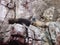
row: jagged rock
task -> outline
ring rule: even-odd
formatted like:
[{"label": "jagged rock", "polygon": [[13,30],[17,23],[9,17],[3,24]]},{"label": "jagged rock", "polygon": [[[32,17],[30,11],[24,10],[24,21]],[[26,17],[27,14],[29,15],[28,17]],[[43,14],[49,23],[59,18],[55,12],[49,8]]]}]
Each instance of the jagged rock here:
[{"label": "jagged rock", "polygon": [[44,11],[44,12],[43,16],[46,18],[48,19],[46,20],[52,20],[54,12],[55,7],[51,7]]},{"label": "jagged rock", "polygon": [[0,20],[3,21],[4,21],[4,19],[8,10],[7,9],[7,8],[0,4]]},{"label": "jagged rock", "polygon": [[14,8],[14,3],[9,3],[8,6],[10,8]]},{"label": "jagged rock", "polygon": [[[24,18],[28,19],[31,15],[31,14],[28,9],[24,9],[26,8],[22,5],[25,4],[26,6],[29,5],[24,3],[26,3],[26,0],[24,1],[19,1],[19,4],[17,0],[16,4],[17,2],[16,12],[17,16],[16,14],[16,18]],[[22,4],[22,2],[23,2],[23,3]]]},{"label": "jagged rock", "polygon": [[48,22],[46,24],[48,23],[49,29],[51,36],[54,41],[52,42],[59,43],[55,41],[57,41],[57,37],[60,37],[58,36],[60,33],[60,22]]},{"label": "jagged rock", "polygon": [[8,10],[8,13],[6,18],[9,19],[10,18],[14,18],[15,15],[14,10]]},{"label": "jagged rock", "polygon": [[1,0],[1,4],[5,5],[5,6],[11,1],[9,0]]},{"label": "jagged rock", "polygon": [[[25,7],[23,7],[23,4],[25,4],[26,1],[19,1],[20,3],[17,3],[17,10],[16,10],[16,14],[17,14],[16,18],[19,18],[20,16],[22,18],[24,17],[24,18],[27,18],[28,19],[29,17],[33,15],[33,17],[39,18],[40,19],[40,15],[42,15],[43,11],[48,7],[47,4],[43,1],[41,0],[36,1],[36,0],[28,2],[28,4],[26,6],[28,6],[28,9],[25,9]],[[24,2],[24,3],[21,3]],[[18,2],[18,1],[17,1]],[[19,6],[20,5],[20,6]]]},{"label": "jagged rock", "polygon": [[[11,36],[11,34],[19,34],[23,36],[25,35],[25,27],[23,25],[19,24],[15,24],[13,25],[9,25],[5,32],[4,37],[3,35],[4,39],[4,42],[6,42],[10,40]],[[14,27],[14,31],[13,32],[12,27]],[[6,33],[6,31],[7,31],[7,32]]]},{"label": "jagged rock", "polygon": [[46,3],[44,1],[40,0],[36,1],[37,0],[33,1],[30,7],[31,7],[33,13],[33,17],[38,18],[36,19],[40,19],[40,15],[43,15],[44,10],[48,7]]},{"label": "jagged rock", "polygon": [[[45,37],[45,33],[44,33],[46,30],[43,28],[41,29],[41,27],[38,26],[43,26],[46,25],[49,26],[49,31],[50,31],[52,39],[54,40],[57,41],[57,42],[60,41],[60,39],[59,38],[60,36],[59,36],[59,33],[60,33],[60,10],[59,9],[60,9],[60,1],[59,0],[19,0],[17,1],[17,0],[12,0],[14,2],[10,3],[11,0],[1,0],[1,2],[0,2],[0,29],[2,30],[0,32],[2,31],[4,33],[2,33],[2,37],[4,37],[4,42],[6,42],[10,38],[10,32],[6,32],[6,31],[10,31],[11,30],[11,25],[8,24],[8,21],[7,21],[9,18],[14,18],[16,16],[16,18],[26,18],[26,19],[29,19],[32,16],[32,18],[41,19],[41,16],[43,16],[45,20],[45,22],[38,20],[36,22],[34,22],[35,26],[32,25],[32,26],[30,25],[31,27],[28,27],[34,30],[32,31],[29,29],[29,32],[28,32],[30,37],[34,38],[34,33],[36,34],[36,38],[41,39],[42,37]],[[17,24],[14,26],[17,32],[19,32],[19,33],[22,32],[21,34],[24,35],[25,33],[23,34],[24,30],[20,28],[19,24],[18,25]],[[36,41],[36,45],[40,45],[41,44],[41,41]],[[14,3],[16,4],[16,9],[14,10],[15,7],[14,6]],[[45,44],[43,41],[42,43],[44,43],[45,45],[48,45],[48,44]],[[7,5],[9,3],[8,7],[6,7]],[[52,22],[52,21],[55,21],[55,22]],[[11,8],[10,10],[9,8]],[[46,19],[48,20],[46,21]],[[36,28],[35,26],[37,26]],[[55,37],[55,35],[57,36]],[[5,36],[7,36],[6,38]],[[46,40],[46,38],[44,38]],[[31,43],[31,41],[29,43]],[[46,22],[49,21],[49,22]],[[23,30],[23,31],[20,30]],[[56,34],[53,34],[56,33]],[[8,7],[10,7],[8,8]],[[58,20],[56,21],[56,20]],[[33,32],[35,32],[33,33]],[[56,40],[56,39],[58,39]],[[57,41],[57,40],[59,40]],[[49,42],[47,41],[47,42]],[[14,8],[13,7],[14,7]],[[12,8],[13,8],[13,9]],[[7,15],[7,16],[6,15]],[[6,16],[6,17],[5,16]],[[38,27],[39,27],[39,28]],[[40,29],[39,28],[40,28]],[[19,32],[20,31],[20,32]]]}]

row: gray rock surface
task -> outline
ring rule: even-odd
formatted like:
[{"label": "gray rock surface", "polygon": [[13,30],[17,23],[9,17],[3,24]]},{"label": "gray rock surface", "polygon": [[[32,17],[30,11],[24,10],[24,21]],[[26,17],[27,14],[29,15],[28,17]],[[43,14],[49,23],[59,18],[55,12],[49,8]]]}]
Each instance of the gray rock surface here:
[{"label": "gray rock surface", "polygon": [[[42,26],[44,25],[48,25],[50,28],[49,28],[50,29],[50,32],[52,36],[52,39],[54,39],[56,41],[56,37],[58,37],[58,36],[55,37],[54,32],[56,32],[57,35],[60,33],[60,26],[59,26],[60,25],[60,0],[19,0],[17,1],[17,0],[13,0],[11,1],[11,0],[0,0],[0,32],[3,32],[2,35],[5,39],[4,40],[6,42],[7,38],[9,39],[9,36],[10,36],[9,34],[10,34],[9,32],[6,33],[6,31],[9,31],[11,27],[11,25],[8,24],[8,20],[9,18],[15,18],[18,19],[18,18],[25,18],[25,19],[29,19],[32,16],[32,18],[35,18],[39,21],[37,21],[37,24],[42,24],[42,23],[39,23],[40,21],[44,23]],[[40,30],[44,30],[44,31],[41,31],[42,35],[41,35],[43,37],[43,34],[46,34],[44,33],[45,30],[44,30],[44,28],[39,27],[40,28],[40,30],[39,29],[37,29],[38,28],[38,26],[36,27],[37,30],[35,30],[35,28],[33,28],[35,30],[36,31],[36,33],[41,33],[39,32]],[[5,37],[5,35],[8,35],[8,37]],[[42,21],[43,19],[44,21]],[[37,30],[39,30],[38,32]],[[37,45],[39,45],[39,43]],[[55,30],[55,31],[54,31]],[[30,33],[29,33],[30,34]],[[33,33],[32,33],[33,34]],[[36,34],[37,35],[37,34]],[[30,35],[31,36],[31,35]],[[40,38],[40,37],[39,37]],[[47,41],[48,42],[48,41]],[[44,42],[43,42],[44,43]]]}]

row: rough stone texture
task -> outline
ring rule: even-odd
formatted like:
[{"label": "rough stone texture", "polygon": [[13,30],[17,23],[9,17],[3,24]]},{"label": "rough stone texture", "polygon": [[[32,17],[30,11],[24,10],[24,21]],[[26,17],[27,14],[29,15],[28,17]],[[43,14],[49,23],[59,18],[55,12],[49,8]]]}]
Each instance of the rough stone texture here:
[{"label": "rough stone texture", "polygon": [[0,20],[3,21],[5,17],[7,12],[7,8],[2,5],[0,5],[0,12],[1,10],[0,15]]},{"label": "rough stone texture", "polygon": [[[55,41],[58,40],[58,38],[59,36],[58,35],[60,33],[60,30],[59,29],[60,29],[59,23],[60,24],[60,0],[18,0],[18,1],[17,0],[12,0],[12,1],[11,0],[0,0],[0,33],[2,31],[3,32],[2,34],[3,34],[3,37],[5,37],[6,34],[9,35],[9,32],[5,33],[6,31],[9,31],[10,28],[11,26],[8,24],[8,20],[9,18],[26,18],[26,19],[29,19],[32,16],[32,18],[36,18],[37,20],[39,20],[37,21],[37,24],[38,24],[37,26],[38,26],[39,24],[42,24],[42,22],[44,23],[43,25],[48,25],[50,27],[50,32],[52,36],[52,39],[54,39]],[[57,36],[55,37],[54,32],[56,32],[56,34]],[[5,38],[5,42],[7,38],[9,38],[9,36]],[[43,34],[45,34],[45,33],[42,33],[42,35],[41,36],[43,37]],[[41,29],[41,27],[40,28],[41,30],[44,30],[44,28]],[[56,45],[59,42],[57,41]],[[44,20],[45,22],[42,21],[41,20]],[[41,31],[41,32],[44,32],[44,31]],[[38,33],[35,29],[36,32]],[[39,23],[41,21],[41,23]],[[37,45],[39,45],[38,43]],[[46,22],[48,22],[46,23]],[[54,30],[56,30],[54,31]],[[56,38],[56,37],[58,37]],[[8,5],[7,4],[8,4]],[[42,19],[41,19],[42,18]],[[40,20],[40,21],[39,21]],[[47,20],[47,21],[46,21]],[[38,21],[39,21],[39,22]],[[52,25],[52,26],[51,26]],[[38,28],[38,27],[37,27]],[[40,31],[40,30],[39,31]],[[44,42],[43,43],[44,43]]]},{"label": "rough stone texture", "polygon": [[44,11],[43,17],[44,15],[45,19],[46,17],[48,21],[52,20],[53,18],[54,12],[55,14],[54,10],[55,12],[55,7],[51,7],[47,9]]},{"label": "rough stone texture", "polygon": [[[19,17],[19,15],[22,15],[20,17],[22,17],[22,18],[25,17],[25,18],[29,16],[32,16],[38,19],[40,19],[40,15],[42,15],[43,12],[48,7],[47,4],[44,1],[41,0],[34,0],[34,1],[31,1],[29,2],[27,1],[29,3],[25,4],[27,7],[22,6],[24,5],[24,3],[26,3],[26,1],[24,3],[22,3],[23,1],[19,1],[20,3],[17,3],[17,10],[16,11],[17,13],[16,14],[17,14],[17,17]],[[19,6],[19,5],[21,5]],[[28,7],[28,8],[27,8]],[[42,8],[43,7],[43,8]]]},{"label": "rough stone texture", "polygon": [[[43,15],[43,14],[45,10],[48,9],[48,7],[50,8],[52,6],[52,7],[55,7],[56,9],[59,12],[59,10],[58,10],[59,8],[56,8],[56,7],[59,7],[59,3],[60,1],[58,0],[55,1],[54,0],[51,1],[51,0],[49,0],[47,1],[47,0],[24,0],[24,1],[23,0],[18,0],[18,1],[17,0],[12,0],[12,3],[10,3],[10,0],[1,0],[1,4],[4,5],[3,7],[7,8],[7,10],[9,10],[9,12],[8,15],[10,15],[10,13],[11,13],[13,19],[15,15],[16,15],[16,18],[23,18],[23,17],[28,19],[30,16],[32,16],[38,19],[40,19],[40,15]],[[16,9],[15,9],[16,11],[14,11],[14,9],[11,10],[10,11],[8,7],[10,7],[11,8],[14,7],[14,3],[16,4]],[[57,14],[57,15],[60,15],[58,13],[55,12],[54,15],[55,17],[57,17],[55,16]],[[8,7],[5,7],[9,3]],[[11,18],[11,16],[8,16],[8,18]],[[7,13],[8,11],[5,11]],[[59,2],[57,3],[57,2]],[[51,4],[49,5],[49,4]],[[55,4],[57,4],[55,5]],[[5,15],[5,14],[3,13]],[[55,14],[55,13],[57,13]],[[26,3],[27,2],[27,3]],[[11,5],[12,4],[12,5]],[[2,6],[1,6],[2,7]],[[1,9],[1,8],[0,8]],[[2,12],[2,11],[1,11]],[[12,12],[12,13],[11,13]],[[16,13],[16,14],[15,14]],[[13,15],[14,15],[14,16]],[[55,18],[54,19],[55,19]]]}]

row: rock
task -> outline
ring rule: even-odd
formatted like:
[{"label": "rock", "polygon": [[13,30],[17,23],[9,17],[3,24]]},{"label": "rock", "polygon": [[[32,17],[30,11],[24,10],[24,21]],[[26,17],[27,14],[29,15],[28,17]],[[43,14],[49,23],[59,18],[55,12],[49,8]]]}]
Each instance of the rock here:
[{"label": "rock", "polygon": [[4,19],[6,15],[8,10],[7,9],[7,8],[2,5],[0,5],[0,20],[3,21],[4,21]]},{"label": "rock", "polygon": [[[16,11],[16,15],[17,13],[16,18],[23,18],[28,19],[31,15],[31,14],[28,9],[27,9],[22,5],[26,3],[26,0],[25,1],[21,0],[23,1],[19,1],[19,4],[17,0],[16,4],[17,2],[16,6],[17,4]],[[28,6],[28,4],[25,5]],[[23,2],[23,3],[22,4],[22,2]]]},{"label": "rock", "polygon": [[11,1],[9,0],[1,0],[1,4],[5,5],[5,6]]},{"label": "rock", "polygon": [[39,0],[35,1],[37,0],[33,1],[30,7],[31,7],[33,13],[33,17],[38,18],[36,19],[40,19],[40,15],[43,15],[44,10],[48,7],[46,3],[45,2],[41,0]]},{"label": "rock", "polygon": [[6,19],[14,18],[15,16],[14,10],[8,10],[8,13]]},{"label": "rock", "polygon": [[14,7],[14,3],[9,3],[8,6],[9,8],[13,9]]},{"label": "rock", "polygon": [[60,23],[60,22],[47,22],[49,27],[49,29],[51,36],[55,43],[58,43],[56,41],[58,40],[56,39],[58,35],[60,32],[60,25],[59,27]]},{"label": "rock", "polygon": [[14,25],[14,26],[17,33],[19,32],[23,33],[21,34],[24,35],[25,29],[25,27],[24,26],[20,24],[18,24]]},{"label": "rock", "polygon": [[45,10],[43,15],[48,21],[53,20],[54,10],[55,12],[55,7],[51,7]]}]

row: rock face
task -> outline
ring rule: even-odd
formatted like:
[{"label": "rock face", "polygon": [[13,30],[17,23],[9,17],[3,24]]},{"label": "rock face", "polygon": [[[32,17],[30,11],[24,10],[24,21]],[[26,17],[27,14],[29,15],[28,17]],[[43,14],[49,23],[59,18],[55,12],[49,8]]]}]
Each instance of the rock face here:
[{"label": "rock face", "polygon": [[[3,7],[7,8],[5,12],[6,12],[6,14],[4,14],[4,16],[7,14],[7,18],[9,19],[9,18],[14,18],[15,16],[16,18],[26,18],[26,19],[29,19],[32,16],[38,19],[40,19],[43,14],[45,15],[44,13],[46,13],[46,11],[44,11],[51,7],[50,6],[51,6],[55,8],[55,6],[54,5],[52,5],[52,3],[50,3],[51,1],[49,0],[47,1],[47,0],[38,0],[36,1],[36,0],[29,0],[29,1],[27,0],[24,1],[23,0],[19,0],[17,1],[17,0],[13,0],[11,1],[11,0],[8,1],[7,0],[3,0],[1,1],[1,4]],[[51,4],[51,5],[49,6],[48,4]],[[55,12],[54,12],[54,15],[55,15]],[[60,15],[57,13],[57,15]],[[57,10],[60,9],[58,8]],[[14,6],[16,6],[15,8]],[[55,11],[55,9],[53,9]],[[3,11],[1,11],[2,13]],[[6,7],[6,6],[8,6]],[[10,8],[12,8],[10,9]],[[8,4],[8,5],[7,5]],[[52,12],[53,13],[53,12]],[[51,13],[50,13],[51,14]],[[56,17],[56,16],[55,16]]]},{"label": "rock face", "polygon": [[3,21],[5,17],[8,10],[7,9],[7,8],[2,5],[0,5],[0,12],[1,10],[0,15],[0,20]]},{"label": "rock face", "polygon": [[33,18],[34,17],[38,19],[40,19],[40,16],[43,15],[44,10],[48,7],[46,3],[44,1],[40,0],[36,1],[36,0],[32,2],[32,6],[31,6],[33,14]]},{"label": "rock face", "polygon": [[[36,0],[28,2],[27,0],[26,0],[25,2],[24,1],[19,1],[20,3],[17,3],[17,10],[16,11],[17,11],[17,17],[19,17],[19,15],[22,15],[20,17],[22,17],[22,18],[25,17],[25,18],[29,18],[30,16],[36,17],[37,18],[37,17],[40,18],[40,15],[42,15],[42,12],[46,9],[47,6],[47,4],[43,1],[41,0],[36,1]],[[27,4],[23,4],[26,3],[26,1],[27,1]],[[24,2],[24,3],[21,2]],[[26,7],[26,6],[28,6]],[[29,7],[27,8],[27,7]],[[20,5],[20,6],[19,5]],[[24,6],[25,5],[25,6]],[[42,7],[43,7],[43,8]],[[19,12],[20,11],[20,12]]]},{"label": "rock face", "polygon": [[46,10],[45,11],[43,15],[43,16],[48,19],[46,20],[50,20],[49,21],[53,19],[53,16],[55,12],[55,7],[51,7]]},{"label": "rock face", "polygon": [[[12,26],[8,24],[8,19],[13,18],[15,19],[15,18],[18,19],[18,18],[25,18],[25,19],[28,19],[31,20],[31,18],[34,18],[37,19],[37,21],[33,23],[36,23],[37,27],[36,27],[37,30],[36,31],[34,27],[32,29],[34,28],[35,32],[38,33],[38,32],[40,33],[45,31],[40,31],[40,30],[43,30],[44,29],[45,30],[44,28],[41,29],[41,26],[46,25],[49,26],[50,32],[53,40],[57,41],[57,43],[59,42],[58,38],[59,38],[60,35],[59,34],[60,34],[60,27],[59,24],[60,24],[60,0],[19,0],[17,1],[17,0],[0,0],[0,32],[4,32],[2,34],[3,37],[5,37],[5,35],[8,35],[8,37],[5,38],[5,42],[6,42],[7,38],[9,39],[9,37],[10,35],[9,34],[10,34],[10,32],[5,33],[6,31],[9,31],[10,28]],[[32,35],[29,35],[32,36],[32,38],[34,33],[31,30],[29,30],[30,31],[29,33],[30,34],[30,32],[32,32]],[[41,38],[45,33],[43,33],[41,34]],[[58,35],[55,37],[54,33],[56,32],[56,35]],[[38,44],[35,45],[39,45],[41,42],[38,42]],[[16,30],[19,27],[19,25],[17,26]],[[38,36],[35,37],[38,38],[38,36],[40,36],[39,34]],[[39,26],[40,30],[39,29],[37,29]],[[37,31],[37,30],[39,30],[39,31]],[[42,42],[44,44],[44,42]],[[54,30],[56,30],[54,31]],[[47,42],[49,42],[47,41]],[[51,26],[52,25],[52,26]],[[19,30],[20,31],[20,30]],[[39,31],[40,31],[40,32]],[[40,37],[39,37],[40,38]]]},{"label": "rock face", "polygon": [[[7,18],[14,18],[16,16],[16,18],[23,18],[23,17],[28,19],[29,17],[33,16],[33,17],[35,17],[35,18],[40,19],[42,14],[43,15],[43,14],[45,15],[44,13],[46,13],[46,11],[44,11],[51,7],[51,6],[54,7],[55,9],[53,9],[55,11],[55,9],[59,12],[59,10],[58,10],[59,8],[56,8],[56,7],[60,7],[58,5],[60,1],[58,0],[54,2],[54,0],[49,0],[47,1],[47,0],[25,0],[25,1],[24,0],[19,0],[17,1],[17,0],[13,0],[11,1],[11,0],[9,0],[7,1],[7,0],[1,0],[1,4],[0,5],[2,5],[0,6],[1,7],[0,10],[1,8],[4,9],[1,11],[1,13],[3,12],[3,14],[0,15],[4,15],[4,17],[1,17],[1,18],[4,18],[6,14],[8,15]],[[5,10],[5,12],[2,11]],[[52,12],[55,15],[55,13]],[[60,15],[57,13],[57,15]],[[15,8],[14,6],[16,6]],[[2,8],[3,6],[4,8]],[[9,8],[11,8],[10,10]],[[8,4],[8,6],[7,5]],[[51,2],[52,1],[52,2]],[[53,2],[54,2],[54,3]],[[58,3],[57,2],[58,2]],[[55,4],[56,4],[56,5]],[[6,6],[7,6],[7,7]],[[5,9],[6,8],[6,9]],[[6,14],[5,14],[6,13]],[[8,14],[7,13],[8,13]],[[50,14],[51,14],[51,13]],[[56,16],[55,17],[56,17]]]}]

